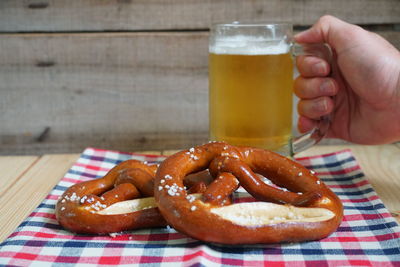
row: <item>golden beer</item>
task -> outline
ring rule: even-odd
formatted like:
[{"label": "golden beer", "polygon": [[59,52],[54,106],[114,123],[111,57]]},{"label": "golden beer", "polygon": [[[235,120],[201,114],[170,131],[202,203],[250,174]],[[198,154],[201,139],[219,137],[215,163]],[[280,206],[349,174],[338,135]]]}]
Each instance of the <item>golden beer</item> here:
[{"label": "golden beer", "polygon": [[282,53],[264,54],[230,54],[223,54],[211,52],[209,56],[209,81],[210,85],[209,100],[210,140],[226,141],[231,144],[259,147],[278,151],[289,144],[292,131],[292,98],[293,76],[293,63],[292,56],[287,50]]}]

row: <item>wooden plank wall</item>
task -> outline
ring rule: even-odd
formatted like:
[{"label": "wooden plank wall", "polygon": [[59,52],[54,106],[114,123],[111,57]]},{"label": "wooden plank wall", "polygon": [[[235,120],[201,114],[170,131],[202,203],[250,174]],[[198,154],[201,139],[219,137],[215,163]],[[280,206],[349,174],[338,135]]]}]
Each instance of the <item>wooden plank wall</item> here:
[{"label": "wooden plank wall", "polygon": [[34,154],[64,152],[80,152],[84,147],[91,146],[128,151],[155,149],[178,149],[206,141],[208,125],[207,103],[208,99],[207,61],[208,29],[212,23],[237,20],[266,21],[293,21],[297,30],[305,29],[324,14],[331,14],[379,33],[400,49],[400,0],[338,0],[334,1],[322,0],[253,0],[249,1],[231,0],[86,0],[1,0],[0,5],[0,154]]}]

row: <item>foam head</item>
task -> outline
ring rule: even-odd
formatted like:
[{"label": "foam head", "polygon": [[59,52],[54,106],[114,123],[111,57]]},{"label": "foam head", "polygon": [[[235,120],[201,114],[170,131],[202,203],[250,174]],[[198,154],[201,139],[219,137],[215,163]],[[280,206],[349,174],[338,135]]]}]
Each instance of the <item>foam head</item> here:
[{"label": "foam head", "polygon": [[283,39],[277,40],[254,36],[237,35],[235,36],[219,36],[214,39],[210,44],[209,51],[215,54],[225,54],[248,55],[262,55],[279,54],[283,54],[288,53],[290,49],[290,45],[287,41]]}]

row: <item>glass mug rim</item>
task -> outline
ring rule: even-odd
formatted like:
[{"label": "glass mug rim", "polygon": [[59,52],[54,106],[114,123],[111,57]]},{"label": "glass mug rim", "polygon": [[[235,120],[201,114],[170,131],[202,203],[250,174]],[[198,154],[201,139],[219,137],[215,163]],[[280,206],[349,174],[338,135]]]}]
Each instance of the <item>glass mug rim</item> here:
[{"label": "glass mug rim", "polygon": [[[243,49],[250,44],[256,45],[257,50],[262,50],[269,49],[277,45],[281,46],[280,53],[285,53],[290,52],[293,45],[293,24],[288,22],[249,22],[233,21],[235,22],[221,23],[214,24],[210,29],[209,42],[209,52],[211,51],[215,52],[217,50],[226,52],[217,52],[219,53],[236,54],[231,50],[235,50],[234,44],[238,44]],[[269,44],[270,48],[264,47]],[[215,48],[220,46],[220,49]],[[232,52],[227,52],[228,49]],[[256,52],[261,54],[261,51]]]}]

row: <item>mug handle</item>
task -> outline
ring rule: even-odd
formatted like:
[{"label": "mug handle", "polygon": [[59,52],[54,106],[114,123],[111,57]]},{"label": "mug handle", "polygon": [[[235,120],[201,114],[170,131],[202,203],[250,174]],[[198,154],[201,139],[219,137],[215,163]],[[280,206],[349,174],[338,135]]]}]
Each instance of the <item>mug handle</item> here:
[{"label": "mug handle", "polygon": [[[329,114],[320,118],[316,127],[310,131],[299,136],[293,138],[291,144],[291,156],[305,150],[321,141],[328,131],[333,115]],[[295,58],[300,55],[311,56],[316,56],[325,59],[328,63],[332,65],[332,59],[333,55],[332,50],[328,44],[302,44],[294,43],[292,47],[292,54]],[[331,71],[332,73],[332,66]]]}]

